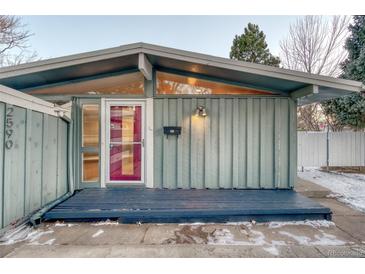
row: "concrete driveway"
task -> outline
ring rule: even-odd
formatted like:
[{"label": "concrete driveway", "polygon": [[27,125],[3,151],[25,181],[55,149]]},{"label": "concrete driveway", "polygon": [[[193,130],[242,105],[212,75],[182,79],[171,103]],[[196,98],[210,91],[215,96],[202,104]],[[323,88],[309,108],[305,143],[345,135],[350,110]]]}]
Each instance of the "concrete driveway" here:
[{"label": "concrete driveway", "polygon": [[298,191],[331,208],[334,213],[333,222],[323,221],[314,221],[281,223],[277,222],[259,224],[255,223],[211,224],[141,224],[129,225],[112,222],[86,223],[45,223],[36,229],[24,226],[7,234],[0,246],[0,257],[7,257],[365,257],[365,214],[350,208],[332,198],[327,198],[328,190],[307,182],[301,181],[298,185]]}]

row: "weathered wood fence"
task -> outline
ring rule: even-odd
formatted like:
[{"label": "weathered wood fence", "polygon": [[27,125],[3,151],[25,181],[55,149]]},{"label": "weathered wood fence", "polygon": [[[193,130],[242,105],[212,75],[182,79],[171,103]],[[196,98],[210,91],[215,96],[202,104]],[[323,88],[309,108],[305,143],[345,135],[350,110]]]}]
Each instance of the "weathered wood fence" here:
[{"label": "weathered wood fence", "polygon": [[329,166],[365,166],[365,132],[356,132],[347,131],[343,132],[329,132],[327,137],[327,132],[298,132],[298,168],[307,167],[315,167],[326,166],[328,161]]},{"label": "weathered wood fence", "polygon": [[68,168],[68,141],[69,121],[66,117],[70,114],[64,109],[48,102],[9,88],[0,85],[0,229],[25,216],[60,197],[69,191]]}]

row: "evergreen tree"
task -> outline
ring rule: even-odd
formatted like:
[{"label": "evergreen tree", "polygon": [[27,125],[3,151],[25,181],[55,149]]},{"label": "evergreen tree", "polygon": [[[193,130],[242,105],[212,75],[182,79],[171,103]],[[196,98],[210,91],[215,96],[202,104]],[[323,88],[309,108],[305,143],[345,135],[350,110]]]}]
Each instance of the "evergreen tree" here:
[{"label": "evergreen tree", "polygon": [[365,15],[353,16],[354,23],[348,27],[351,32],[351,36],[347,39],[345,47],[348,51],[348,57],[343,64],[343,78],[365,82]]},{"label": "evergreen tree", "polygon": [[[342,65],[343,73],[341,77],[347,79],[355,80],[363,82],[365,85],[365,15],[353,16],[354,22],[349,27],[351,34],[346,41],[345,47],[348,51],[348,57]],[[322,104],[325,114],[329,115],[335,121],[343,126],[349,126],[356,129],[360,129],[365,127],[365,99],[363,94],[357,94],[349,96],[343,97],[328,101]]]},{"label": "evergreen tree", "polygon": [[253,24],[249,23],[247,27],[244,29],[244,33],[240,35],[236,35],[233,41],[230,54],[230,58],[237,60],[262,64],[274,66],[278,67],[280,62],[279,58],[272,55],[269,50],[266,41],[266,37],[264,33],[259,29],[258,25]]}]

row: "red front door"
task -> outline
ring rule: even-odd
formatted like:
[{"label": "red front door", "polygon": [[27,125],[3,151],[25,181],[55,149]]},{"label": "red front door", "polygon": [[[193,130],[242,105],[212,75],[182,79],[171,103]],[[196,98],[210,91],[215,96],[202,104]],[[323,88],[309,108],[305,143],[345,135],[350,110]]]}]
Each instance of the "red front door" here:
[{"label": "red front door", "polygon": [[108,135],[109,150],[108,181],[111,183],[115,182],[122,183],[143,183],[143,169],[144,165],[143,160],[143,144],[144,140],[143,127],[143,115],[144,111],[143,104],[135,104],[111,103],[108,105],[109,119]]}]

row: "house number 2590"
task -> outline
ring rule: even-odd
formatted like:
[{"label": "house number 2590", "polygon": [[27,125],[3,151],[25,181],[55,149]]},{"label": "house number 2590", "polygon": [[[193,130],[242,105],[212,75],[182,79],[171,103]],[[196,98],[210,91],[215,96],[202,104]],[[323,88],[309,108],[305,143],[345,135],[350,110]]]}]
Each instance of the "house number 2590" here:
[{"label": "house number 2590", "polygon": [[13,125],[14,127],[13,116],[14,108],[12,107],[7,107],[6,112],[5,137],[5,146],[7,149],[11,149],[13,146],[13,142],[12,137],[14,132]]}]

